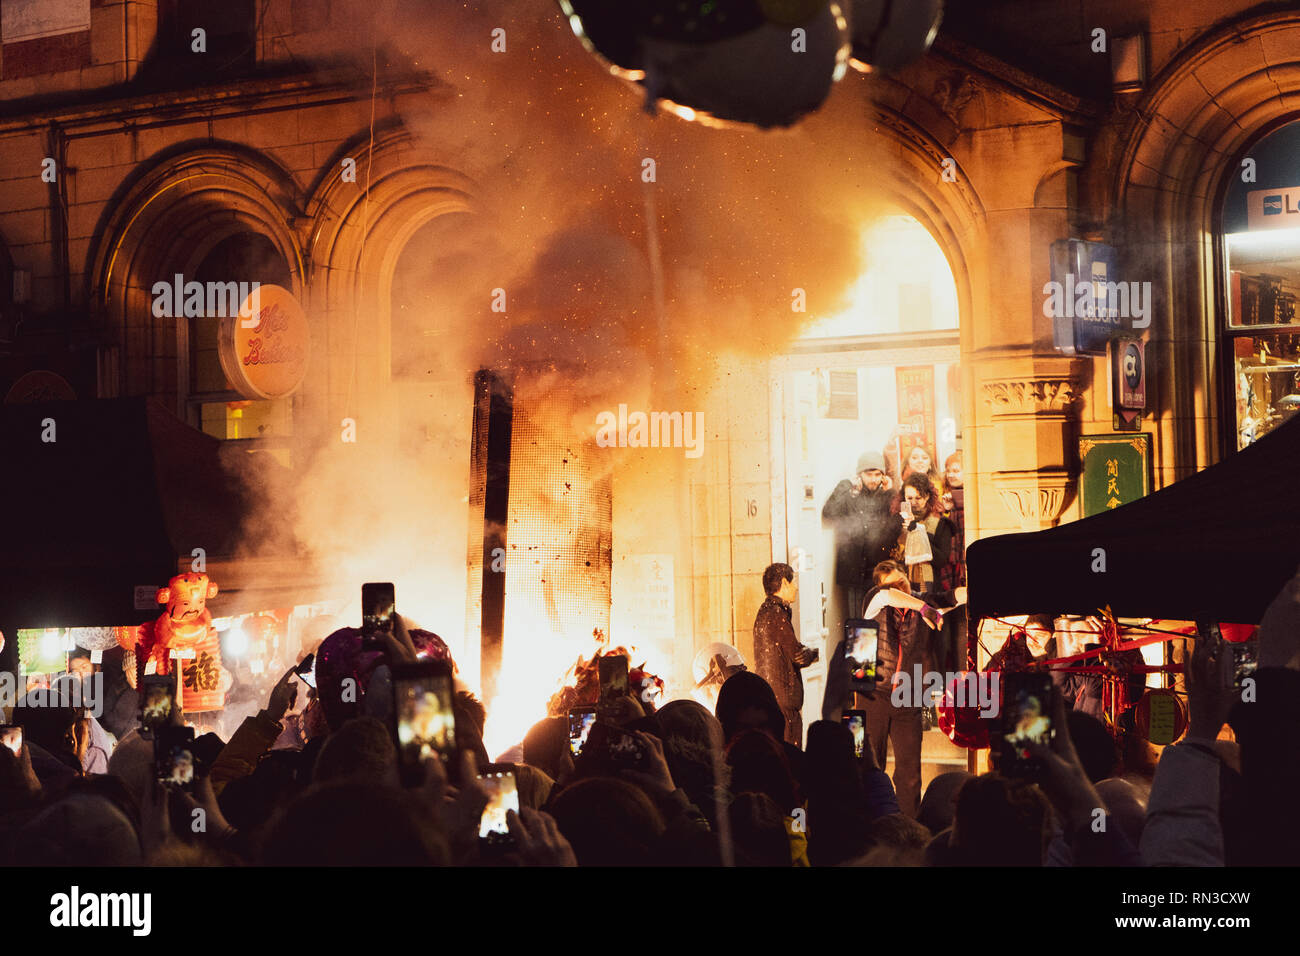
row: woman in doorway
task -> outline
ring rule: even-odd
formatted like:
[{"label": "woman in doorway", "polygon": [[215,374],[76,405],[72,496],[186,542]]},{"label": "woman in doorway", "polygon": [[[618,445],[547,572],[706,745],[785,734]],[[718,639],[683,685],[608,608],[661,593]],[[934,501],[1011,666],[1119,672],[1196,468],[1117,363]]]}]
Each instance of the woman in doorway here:
[{"label": "woman in doorway", "polygon": [[[949,564],[957,529],[952,520],[944,515],[935,486],[925,473],[911,473],[904,479],[900,498],[897,502],[902,519],[899,542],[910,580],[924,590],[933,590],[940,577],[941,570]],[[922,530],[927,538],[923,541],[916,536]],[[922,557],[928,549],[929,558]]]}]

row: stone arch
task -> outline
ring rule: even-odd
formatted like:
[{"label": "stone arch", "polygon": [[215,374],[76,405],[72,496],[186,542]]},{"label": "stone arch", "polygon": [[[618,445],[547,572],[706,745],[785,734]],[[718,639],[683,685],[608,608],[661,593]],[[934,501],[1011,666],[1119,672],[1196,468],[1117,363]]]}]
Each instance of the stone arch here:
[{"label": "stone arch", "polygon": [[300,204],[292,178],[272,161],[244,147],[222,144],[184,150],[162,158],[127,183],[109,205],[112,210],[99,234],[103,236],[90,258],[88,299],[121,341],[126,354],[118,369],[118,381],[105,383],[105,394],[175,394],[178,387],[177,320],[152,316],[152,285],[177,273],[188,275],[219,242],[237,232],[257,232],[270,240],[289,267],[294,294],[302,297],[305,273],[301,245],[292,227]]},{"label": "stone arch", "polygon": [[[1253,142],[1283,119],[1300,115],[1300,12],[1280,11],[1240,18],[1213,31],[1188,47],[1156,77],[1122,136],[1113,196],[1119,235],[1131,259],[1151,277],[1157,305],[1152,328],[1158,421],[1156,462],[1162,485],[1207,466],[1217,459],[1220,432],[1216,362],[1217,320],[1224,296],[1215,234],[1221,198],[1236,161]],[[1202,419],[1211,427],[1196,427]]]},{"label": "stone arch", "polygon": [[[981,527],[979,488],[971,477],[981,473],[978,444],[974,439],[976,416],[976,388],[969,364],[983,330],[990,327],[985,208],[967,173],[949,146],[912,118],[878,103],[873,105],[873,126],[886,137],[879,152],[888,162],[880,172],[878,185],[890,200],[918,220],[929,231],[946,256],[957,290],[959,342],[963,359],[962,398],[963,427],[973,435],[963,445],[964,471],[967,475],[966,512],[967,527],[973,530]],[[943,181],[943,160],[952,157],[957,169],[955,182]]]},{"label": "stone arch", "polygon": [[307,246],[313,298],[321,300],[320,340],[313,338],[313,349],[330,356],[329,421],[358,412],[367,390],[373,397],[383,390],[353,388],[354,381],[387,382],[390,376],[388,357],[391,346],[391,287],[398,258],[407,242],[422,226],[441,214],[477,210],[475,183],[425,149],[418,148],[404,130],[393,128],[376,134],[373,144],[364,136],[339,152],[356,159],[356,182],[344,181],[342,166],[336,162],[309,199],[306,209],[311,225]]}]

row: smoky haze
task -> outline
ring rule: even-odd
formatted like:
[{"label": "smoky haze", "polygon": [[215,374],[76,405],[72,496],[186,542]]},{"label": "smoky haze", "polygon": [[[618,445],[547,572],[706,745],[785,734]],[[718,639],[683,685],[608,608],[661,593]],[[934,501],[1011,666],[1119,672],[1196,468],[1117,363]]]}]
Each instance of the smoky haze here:
[{"label": "smoky haze", "polygon": [[[865,270],[859,236],[882,205],[882,155],[872,137],[866,88],[873,80],[850,71],[821,110],[790,130],[715,129],[645,112],[642,89],[614,76],[578,42],[553,0],[459,3],[346,1],[329,4],[331,45],[321,58],[351,57],[363,95],[390,70],[427,70],[437,78],[433,89],[397,117],[418,150],[476,183],[475,210],[421,229],[399,255],[392,283],[392,381],[330,382],[330,393],[384,394],[397,411],[385,422],[358,421],[358,443],[345,445],[332,423],[322,434],[298,436],[293,475],[246,475],[274,505],[247,534],[250,551],[279,535],[294,537],[341,599],[353,599],[364,580],[395,581],[398,609],[445,637],[458,655],[463,651],[472,372],[484,366],[515,374],[521,391],[558,393],[553,426],[590,441],[598,411],[629,407],[696,411],[724,356],[781,355],[806,322],[844,310],[851,283]],[[807,313],[791,311],[794,289],[807,293]],[[492,52],[492,30],[505,30],[506,52]],[[506,311],[491,310],[496,289],[505,291]],[[358,163],[358,189],[365,189],[365,163]],[[658,239],[658,269],[650,252]]]}]

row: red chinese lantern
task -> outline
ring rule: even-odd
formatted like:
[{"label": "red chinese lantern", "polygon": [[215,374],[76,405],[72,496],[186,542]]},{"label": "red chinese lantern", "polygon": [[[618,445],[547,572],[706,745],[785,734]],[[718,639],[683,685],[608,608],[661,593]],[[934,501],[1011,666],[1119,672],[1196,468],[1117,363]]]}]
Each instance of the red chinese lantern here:
[{"label": "red chinese lantern", "polygon": [[191,647],[194,657],[181,659],[180,703],[185,714],[223,709],[225,693],[232,679],[222,666],[218,634],[214,630],[206,637],[202,638]]}]

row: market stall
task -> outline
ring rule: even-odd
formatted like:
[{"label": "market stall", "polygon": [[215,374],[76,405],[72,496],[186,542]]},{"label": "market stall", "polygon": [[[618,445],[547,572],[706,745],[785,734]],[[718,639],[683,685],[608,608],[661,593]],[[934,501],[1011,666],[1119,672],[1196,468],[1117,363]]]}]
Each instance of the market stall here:
[{"label": "market stall", "polygon": [[1130,504],[1059,527],[1034,533],[1002,535],[976,541],[966,550],[971,627],[982,618],[1033,613],[1091,614],[1108,606],[1117,617],[1143,617],[1255,624],[1300,563],[1300,498],[1293,490],[1300,463],[1300,420],[1293,419],[1224,461]]},{"label": "market stall", "polygon": [[6,449],[5,469],[0,469],[0,493],[7,505],[0,533],[0,630],[10,637],[0,657],[0,670],[18,672],[19,636],[37,634],[58,651],[90,629],[118,634],[104,644],[123,643],[121,633],[154,619],[176,603],[174,580],[180,575],[202,576],[210,617],[225,620],[329,600],[308,562],[290,547],[259,554],[242,535],[256,507],[252,492],[223,467],[221,442],[185,424],[156,402],[136,398],[7,406],[0,413],[0,446]]}]

